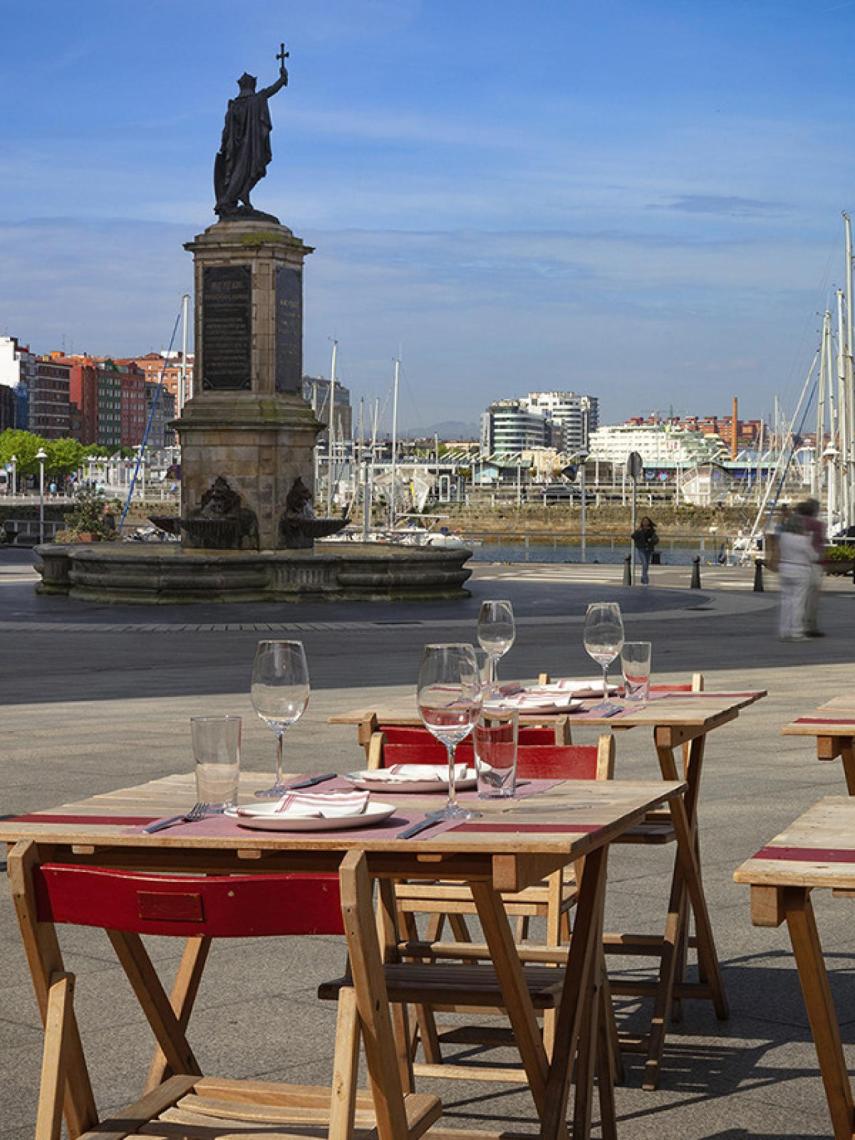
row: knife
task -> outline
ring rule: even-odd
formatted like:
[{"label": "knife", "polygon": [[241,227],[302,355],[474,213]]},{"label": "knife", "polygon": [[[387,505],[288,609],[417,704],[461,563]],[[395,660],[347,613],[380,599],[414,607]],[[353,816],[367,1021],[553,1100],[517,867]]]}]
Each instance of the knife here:
[{"label": "knife", "polygon": [[309,777],[297,782],[288,785],[286,790],[296,790],[311,787],[334,778],[337,776],[336,771],[322,774]]},{"label": "knife", "polygon": [[152,834],[173,826],[184,823],[193,823],[205,818],[211,818],[204,815],[200,815],[192,818],[188,818],[186,813],[181,815],[160,820],[146,826],[142,830],[144,834]]},{"label": "knife", "polygon": [[439,819],[427,817],[427,818],[410,825],[397,834],[395,838],[402,839],[407,839],[415,836],[424,830],[432,827],[441,822]]}]

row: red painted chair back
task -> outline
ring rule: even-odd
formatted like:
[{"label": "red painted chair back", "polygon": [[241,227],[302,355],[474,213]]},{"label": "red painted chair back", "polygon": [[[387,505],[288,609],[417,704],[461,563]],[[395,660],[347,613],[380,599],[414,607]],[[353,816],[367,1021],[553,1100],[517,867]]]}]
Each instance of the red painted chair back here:
[{"label": "red painted chair back", "polygon": [[[377,729],[385,735],[381,760],[381,767],[389,767],[394,764],[441,764],[447,760],[446,748],[426,729],[418,726],[381,726]],[[518,741],[520,745],[555,745],[555,730],[548,726],[533,726],[525,725],[519,727]],[[458,746],[456,753],[456,762],[474,765],[474,753],[471,737],[464,739]]]},{"label": "red painted chair back", "polygon": [[297,874],[213,876],[154,874],[46,863],[34,871],[38,920],[163,936],[248,937],[343,933],[338,876]]},{"label": "red painted chair back", "polygon": [[517,772],[518,778],[535,779],[581,779],[592,780],[598,778],[599,755],[597,746],[557,745],[553,743],[548,745],[519,745],[518,752]]},{"label": "red painted chair back", "polygon": [[[518,777],[531,779],[598,779],[600,755],[597,745],[556,745],[553,740],[546,744],[532,744],[522,743],[518,745]],[[426,742],[393,744],[386,742],[382,748],[381,767],[389,767],[394,764],[443,763],[446,759],[445,749],[441,746],[434,752],[428,752]],[[474,752],[471,740],[464,740],[457,748],[456,761],[474,766]]]}]

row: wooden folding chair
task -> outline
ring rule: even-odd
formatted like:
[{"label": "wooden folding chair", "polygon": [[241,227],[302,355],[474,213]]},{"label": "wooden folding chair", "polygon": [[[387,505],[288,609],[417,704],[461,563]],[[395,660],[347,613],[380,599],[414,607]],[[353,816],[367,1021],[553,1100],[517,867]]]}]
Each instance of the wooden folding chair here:
[{"label": "wooden folding chair", "polygon": [[[383,1027],[390,1023],[389,1009],[424,1006],[438,1001],[455,1003],[457,1008],[484,1013],[507,1013],[504,996],[493,965],[458,966],[440,960],[429,965],[401,959],[412,948],[399,941],[398,915],[392,882],[379,881],[380,902],[376,918],[381,945],[366,935],[376,919],[366,900],[370,897],[370,881],[365,854],[354,851],[345,856],[341,869],[343,903],[351,960],[351,973],[319,987],[319,998],[340,1001],[356,986],[357,991],[368,994],[367,977],[376,978],[374,1007],[369,1009],[358,1003],[365,1036],[366,1059],[373,1088],[378,1074],[386,1074],[406,1090],[412,1087],[413,1067],[401,1049],[400,1034],[394,1043]],[[591,1077],[597,1076],[601,1115],[601,1129],[604,1140],[617,1140],[613,1095],[615,1064],[610,1027],[613,1016],[600,954],[593,970],[592,1002],[581,1033],[579,1060],[570,1059],[576,1078],[573,1135],[590,1135]],[[523,978],[534,1008],[539,1013],[556,1011],[565,983],[565,970],[553,968],[566,962],[566,953],[556,955],[550,966],[523,966]],[[450,1068],[437,1075],[500,1080],[517,1071],[494,1068],[489,1076],[480,1067],[456,1073]],[[453,1140],[457,1132],[441,1130],[429,1134],[443,1140]],[[480,957],[487,957],[486,947],[477,949]],[[602,919],[602,896],[596,905]],[[399,1017],[396,1029],[407,1023]],[[361,926],[363,937],[356,936]]]},{"label": "wooden folding chair", "polygon": [[[71,1140],[117,1140],[142,1134],[163,1137],[230,1137],[249,1128],[272,1140],[376,1138],[375,1098],[355,1089],[360,1034],[365,1035],[357,1012],[357,993],[348,989],[339,1004],[332,1087],[298,1086],[250,1080],[235,1081],[204,1076],[185,1033],[213,938],[344,933],[337,875],[190,875],[154,874],[41,862],[36,843],[20,840],[7,860],[14,900],[45,1031],[45,1038],[35,1140],[59,1140],[63,1111]],[[104,928],[159,1045],[143,1096],[108,1120],[98,1117],[73,1006],[74,976],[65,970],[55,927],[56,923]],[[416,1140],[439,1118],[441,1107],[437,1097],[385,1090],[381,1112],[394,1114],[394,1128],[385,1135]],[[140,936],[148,934],[188,939],[171,996],[167,996]],[[375,1005],[372,977],[366,977],[367,993],[358,995],[366,1011]]]},{"label": "wooden folding chair", "polygon": [[[478,913],[469,888],[458,884],[413,882],[396,884],[395,895],[401,924],[408,943],[437,945],[447,921],[455,941],[444,943],[431,957],[456,958],[463,952],[466,970],[488,956],[484,946],[475,959],[466,917]],[[517,772],[520,779],[610,779],[614,773],[614,737],[604,733],[595,746],[558,745],[554,743],[526,743],[533,740],[541,741],[552,729],[521,725]],[[415,1018],[425,1060],[413,1067],[417,1076],[452,1076],[468,1079],[479,1073],[489,1079],[524,1080],[520,1069],[506,1066],[463,1067],[443,1059],[442,1044],[513,1043],[506,1030],[490,1031],[481,1026],[440,1030],[435,1023],[434,1012],[462,1012],[459,1002],[429,1003],[415,1006]],[[570,936],[569,914],[576,901],[576,874],[555,872],[542,883],[502,896],[506,914],[516,919],[516,936],[519,944],[528,938],[532,917],[545,920],[545,937],[540,946],[557,952],[555,963],[563,960],[560,949]],[[435,742],[427,730],[416,728],[398,729],[392,734],[393,743],[389,743],[387,733],[377,733],[369,743],[369,753],[377,768],[399,763],[441,763],[445,758],[444,747],[438,760],[428,745]],[[551,996],[539,995],[535,1005],[543,1012],[545,1040],[550,1044],[554,1028],[554,1009]],[[425,937],[421,940],[416,923],[418,915],[429,915]],[[484,1012],[484,1002],[463,1002],[465,1006]],[[538,985],[547,966],[541,965],[532,979]],[[459,745],[457,754],[463,763],[466,756]]]}]

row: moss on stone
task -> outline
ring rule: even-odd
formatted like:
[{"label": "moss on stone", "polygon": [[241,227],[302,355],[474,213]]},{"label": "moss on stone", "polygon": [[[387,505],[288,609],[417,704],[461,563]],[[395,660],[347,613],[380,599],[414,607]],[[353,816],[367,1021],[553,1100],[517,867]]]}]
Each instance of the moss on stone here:
[{"label": "moss on stone", "polygon": [[253,247],[260,247],[266,244],[290,244],[293,239],[288,235],[279,233],[271,230],[272,231],[262,231],[241,235],[240,240],[241,245]]}]

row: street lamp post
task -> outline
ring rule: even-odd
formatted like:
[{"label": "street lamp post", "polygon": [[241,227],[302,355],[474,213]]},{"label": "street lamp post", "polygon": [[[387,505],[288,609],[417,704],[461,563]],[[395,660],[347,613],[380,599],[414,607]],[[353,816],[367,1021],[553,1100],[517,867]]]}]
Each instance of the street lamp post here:
[{"label": "street lamp post", "polygon": [[10,458],[11,470],[11,492],[13,497],[16,496],[17,490],[16,470],[17,462],[17,457],[14,453]]},{"label": "street lamp post", "polygon": [[47,455],[43,448],[40,447],[35,457],[39,463],[39,543],[44,545],[44,466]]},{"label": "street lamp post", "polygon": [[580,559],[582,563],[586,563],[586,465],[588,454],[585,450],[578,454],[580,483]]}]

